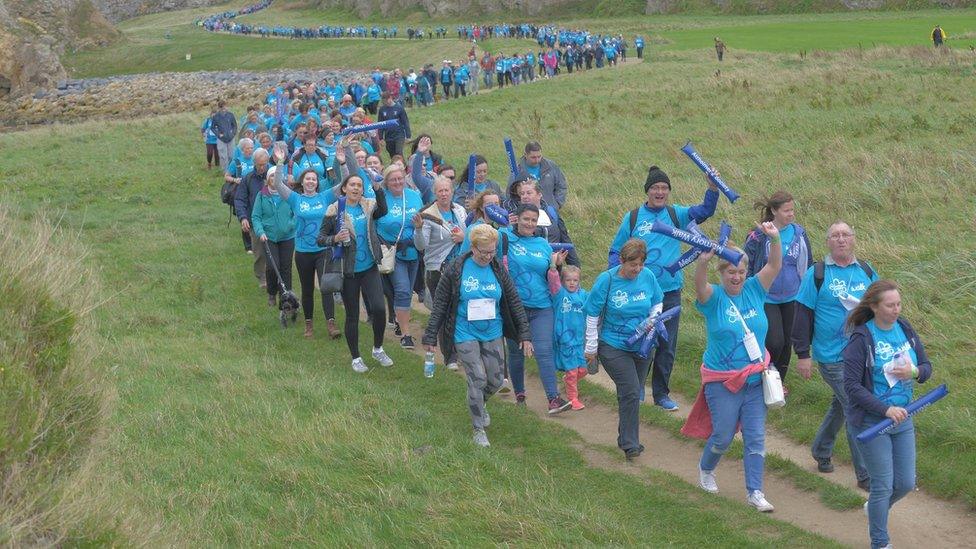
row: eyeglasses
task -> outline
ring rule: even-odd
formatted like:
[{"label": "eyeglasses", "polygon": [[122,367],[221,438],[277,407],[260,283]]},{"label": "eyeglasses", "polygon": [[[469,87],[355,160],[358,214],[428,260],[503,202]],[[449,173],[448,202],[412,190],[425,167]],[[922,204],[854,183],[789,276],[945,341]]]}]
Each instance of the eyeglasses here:
[{"label": "eyeglasses", "polygon": [[489,257],[495,255],[497,249],[494,247],[487,249],[481,249],[477,247],[472,247],[471,249],[473,253],[477,254],[481,257]]},{"label": "eyeglasses", "polygon": [[853,233],[836,233],[829,236],[829,240],[839,241],[840,240],[851,239],[855,238]]}]

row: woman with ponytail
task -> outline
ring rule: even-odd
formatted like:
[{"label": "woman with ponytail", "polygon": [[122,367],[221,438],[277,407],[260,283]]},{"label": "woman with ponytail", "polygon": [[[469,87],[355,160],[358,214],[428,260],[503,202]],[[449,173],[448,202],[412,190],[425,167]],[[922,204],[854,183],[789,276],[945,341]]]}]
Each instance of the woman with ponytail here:
[{"label": "woman with ponytail", "polygon": [[[769,288],[764,307],[769,326],[764,345],[771,355],[771,361],[778,371],[784,384],[792,350],[791,339],[795,301],[800,287],[800,283],[809,266],[813,264],[812,251],[804,228],[795,222],[795,207],[793,195],[780,189],[770,196],[755,203],[755,208],[761,212],[759,223],[771,222],[778,228],[782,243],[783,263],[778,275]],[[771,241],[762,231],[755,229],[748,235],[744,248],[749,261],[748,276],[752,276],[764,267],[769,259]]]}]

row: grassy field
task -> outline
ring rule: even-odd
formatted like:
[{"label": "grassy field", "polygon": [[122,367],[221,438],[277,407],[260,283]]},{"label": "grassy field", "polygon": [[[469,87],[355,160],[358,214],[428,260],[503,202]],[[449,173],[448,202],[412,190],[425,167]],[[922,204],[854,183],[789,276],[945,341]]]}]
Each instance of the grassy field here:
[{"label": "grassy field", "polygon": [[[72,77],[89,77],[156,71],[298,68],[406,68],[464,57],[471,46],[456,39],[415,41],[391,40],[364,47],[371,39],[298,40],[216,35],[193,25],[194,21],[221,8],[210,8],[157,14],[126,21],[119,26],[125,37],[110,47],[66,53],[64,63]],[[714,36],[723,37],[732,56],[755,52],[793,53],[887,46],[930,45],[928,36],[933,26],[940,21],[949,34],[951,47],[967,51],[976,41],[976,9],[944,11],[845,13],[759,16],[703,15],[634,16],[602,19],[582,18],[558,20],[561,25],[606,33],[622,33],[631,43],[635,34],[643,34],[649,41],[648,55],[653,59],[664,50],[701,50],[702,58],[715,55],[709,50]],[[310,25],[359,23],[352,13],[339,10],[286,9],[276,4],[267,10],[239,19],[254,24]],[[536,48],[532,40],[494,39],[482,44],[492,52],[525,52]],[[451,34],[459,20],[427,21],[407,13],[401,26],[401,34],[413,19],[426,25],[443,24]],[[389,24],[389,19],[376,19],[369,24]],[[238,6],[243,2],[232,2],[227,6]],[[187,53],[191,53],[191,61],[184,60]]]}]

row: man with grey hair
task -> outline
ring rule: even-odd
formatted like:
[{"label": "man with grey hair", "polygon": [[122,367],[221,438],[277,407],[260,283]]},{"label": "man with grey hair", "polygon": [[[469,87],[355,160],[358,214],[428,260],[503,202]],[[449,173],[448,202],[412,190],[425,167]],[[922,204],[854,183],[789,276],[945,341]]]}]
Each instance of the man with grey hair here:
[{"label": "man with grey hair", "polygon": [[[844,368],[842,353],[848,339],[844,327],[848,314],[858,303],[870,284],[878,279],[878,275],[868,263],[858,260],[854,254],[855,242],[854,230],[844,221],[836,221],[828,227],[826,243],[829,253],[822,261],[815,262],[805,273],[796,298],[797,303],[791,339],[798,357],[797,370],[806,379],[810,378],[812,367],[811,353],[818,363],[821,375],[833,391],[833,398],[810,449],[820,472],[828,473],[833,471],[831,459],[837,434],[844,424],[849,402],[844,387]],[[851,432],[847,429],[847,437],[858,486],[865,490],[869,488],[869,478],[865,462]]]},{"label": "man with grey hair", "polygon": [[[254,204],[258,194],[265,185],[269,162],[269,152],[262,148],[258,148],[253,154],[253,170],[244,177],[237,186],[234,204],[236,214],[241,224],[241,228],[246,243],[251,240],[251,216]],[[266,278],[265,271],[266,267],[264,247],[257,241],[253,247],[254,261],[253,269],[254,275],[258,280],[261,288],[266,288]]]}]

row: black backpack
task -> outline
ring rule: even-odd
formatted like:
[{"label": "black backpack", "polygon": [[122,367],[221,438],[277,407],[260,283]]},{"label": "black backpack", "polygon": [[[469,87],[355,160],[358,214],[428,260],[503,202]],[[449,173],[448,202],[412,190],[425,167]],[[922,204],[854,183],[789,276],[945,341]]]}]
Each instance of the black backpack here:
[{"label": "black backpack", "polygon": [[[814,263],[814,283],[818,293],[824,281],[825,273],[825,263],[822,261],[818,261]],[[869,280],[874,276],[874,272],[870,265],[860,260],[857,260],[858,264],[867,276]]]},{"label": "black backpack", "polygon": [[[640,207],[630,210],[629,217],[629,234],[632,236],[637,223],[637,219]],[[675,228],[681,228],[675,209],[672,205],[667,205],[666,208],[669,216]]]},{"label": "black backpack", "polygon": [[220,198],[221,202],[229,206],[229,211],[228,226],[234,214],[234,204],[236,195],[238,190],[239,184],[225,181],[221,187],[220,192]]}]

